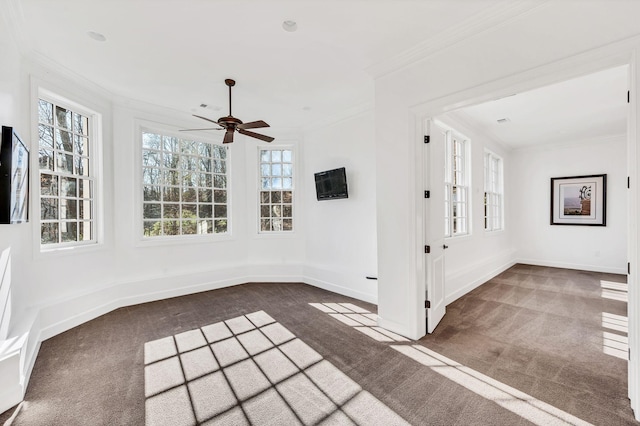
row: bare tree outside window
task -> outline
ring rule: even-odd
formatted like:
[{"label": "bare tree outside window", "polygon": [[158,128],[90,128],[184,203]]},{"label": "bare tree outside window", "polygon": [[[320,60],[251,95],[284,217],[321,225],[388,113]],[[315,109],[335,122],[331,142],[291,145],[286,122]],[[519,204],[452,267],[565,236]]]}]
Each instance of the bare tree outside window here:
[{"label": "bare tree outside window", "polygon": [[293,194],[294,190],[293,177],[293,151],[289,149],[261,149],[259,153],[260,159],[260,176],[259,209],[259,232],[293,232]]},{"label": "bare tree outside window", "polygon": [[92,150],[95,145],[90,132],[92,119],[88,114],[75,111],[48,100],[40,99],[38,105],[39,162],[40,182],[40,235],[41,245],[49,247],[73,245],[96,241],[94,205],[95,195],[95,175],[90,167]]},{"label": "bare tree outside window", "polygon": [[142,207],[143,237],[175,236],[207,234],[222,234],[228,232],[228,210],[227,201],[228,179],[227,171],[228,151],[226,147],[206,142],[200,142],[179,138],[145,130],[142,134]]}]

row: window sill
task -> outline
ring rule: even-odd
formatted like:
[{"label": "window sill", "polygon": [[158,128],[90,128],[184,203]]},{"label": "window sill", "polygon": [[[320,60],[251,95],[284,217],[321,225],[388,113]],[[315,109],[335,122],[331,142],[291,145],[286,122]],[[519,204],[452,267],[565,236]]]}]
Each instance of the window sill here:
[{"label": "window sill", "polygon": [[46,246],[38,245],[38,249],[34,253],[34,259],[53,257],[61,257],[102,251],[106,249],[105,244],[97,242],[95,243],[90,243],[79,245],[46,248]]},{"label": "window sill", "polygon": [[473,238],[473,234],[469,233],[469,234],[455,236],[449,237],[445,237],[444,240],[449,243],[453,243],[462,242],[469,240]]},{"label": "window sill", "polygon": [[151,237],[146,237],[138,238],[135,244],[136,247],[148,247],[163,246],[180,245],[203,244],[209,244],[234,240],[232,233],[227,233],[225,234],[211,234],[191,235],[173,236]]},{"label": "window sill", "polygon": [[279,238],[284,239],[295,238],[297,235],[296,231],[268,231],[264,232],[258,232],[255,236],[256,239],[269,238]]}]

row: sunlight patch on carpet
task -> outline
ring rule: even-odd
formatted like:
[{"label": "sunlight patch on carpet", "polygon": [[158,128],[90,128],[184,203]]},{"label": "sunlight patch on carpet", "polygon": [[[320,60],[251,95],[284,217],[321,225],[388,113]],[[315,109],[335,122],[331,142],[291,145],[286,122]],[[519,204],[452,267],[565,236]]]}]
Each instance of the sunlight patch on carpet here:
[{"label": "sunlight patch on carpet", "polygon": [[606,331],[602,330],[602,347],[603,353],[625,360],[627,360],[629,355],[628,336],[628,317],[604,312],[602,314],[602,327],[615,332]]},{"label": "sunlight patch on carpet", "polygon": [[[309,346],[263,311],[260,311],[145,343],[144,349],[145,371],[145,404],[146,426],[226,425],[297,424],[408,425],[402,418],[351,379]],[[367,311],[350,304],[327,304],[326,308],[356,322],[359,326],[375,329],[372,325],[365,326],[362,322],[375,325],[375,321]]]},{"label": "sunlight patch on carpet", "polygon": [[624,302],[628,302],[628,283],[620,283],[602,280],[601,281],[601,297],[608,299],[620,301]]},{"label": "sunlight patch on carpet", "polygon": [[309,305],[325,313],[344,324],[349,326],[362,333],[379,342],[409,342],[409,340],[397,334],[377,326],[377,315],[355,305],[350,303],[309,303]]},{"label": "sunlight patch on carpet", "polygon": [[563,425],[582,425],[586,426],[591,424],[507,385],[445,357],[420,345],[391,345],[392,348],[469,390],[493,402],[535,424],[540,426]]}]

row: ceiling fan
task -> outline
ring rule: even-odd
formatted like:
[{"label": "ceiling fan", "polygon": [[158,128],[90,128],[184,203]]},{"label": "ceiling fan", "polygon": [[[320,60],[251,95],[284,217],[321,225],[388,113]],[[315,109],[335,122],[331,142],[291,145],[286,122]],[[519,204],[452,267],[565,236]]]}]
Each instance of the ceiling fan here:
[{"label": "ceiling fan", "polygon": [[267,123],[261,120],[245,123],[244,123],[239,119],[232,116],[231,105],[231,101],[232,97],[231,92],[231,88],[237,83],[232,79],[226,79],[225,83],[229,88],[229,115],[225,117],[221,117],[217,121],[201,116],[193,114],[196,117],[202,119],[220,126],[220,128],[188,129],[182,131],[211,130],[226,130],[223,142],[225,144],[233,142],[234,132],[237,131],[241,134],[251,137],[259,139],[266,142],[272,142],[275,138],[250,131],[246,130],[248,129],[270,127]]}]

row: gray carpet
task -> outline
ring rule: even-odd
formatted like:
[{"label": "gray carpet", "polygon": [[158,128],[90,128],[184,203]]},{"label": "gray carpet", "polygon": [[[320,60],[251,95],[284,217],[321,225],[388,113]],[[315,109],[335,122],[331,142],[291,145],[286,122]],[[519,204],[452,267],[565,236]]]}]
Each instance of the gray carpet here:
[{"label": "gray carpet", "polygon": [[524,265],[516,265],[448,306],[446,315],[433,334],[422,338],[420,343],[443,355],[594,424],[603,425],[636,424],[627,397],[627,312],[625,276]]},{"label": "gray carpet", "polygon": [[[11,425],[140,425],[167,422],[174,424],[296,424],[374,424],[381,411],[411,424],[464,425],[476,424],[515,425],[540,424],[540,420],[504,406],[534,398],[539,407],[554,407],[592,424],[635,424],[626,397],[626,361],[604,352],[605,332],[622,338],[605,340],[624,344],[625,301],[603,296],[602,282],[622,282],[624,277],[518,265],[453,304],[436,332],[418,342],[402,341],[371,324],[375,306],[301,284],[250,284],[119,309],[43,342],[23,405]],[[490,394],[483,394],[474,379],[490,384]],[[0,424],[11,416],[12,410],[0,415]],[[499,392],[510,392],[506,403]]]},{"label": "gray carpet", "polygon": [[409,425],[404,420],[326,360],[318,353],[263,311],[252,313],[209,325],[172,336],[145,343],[145,390],[146,426],[187,426],[197,424],[212,425],[216,424],[259,425],[271,424],[294,425],[336,424],[355,425]]}]

